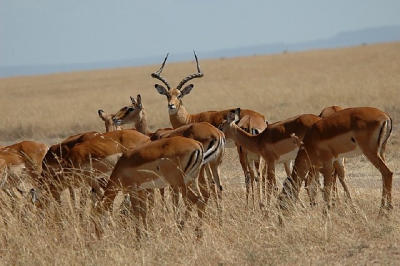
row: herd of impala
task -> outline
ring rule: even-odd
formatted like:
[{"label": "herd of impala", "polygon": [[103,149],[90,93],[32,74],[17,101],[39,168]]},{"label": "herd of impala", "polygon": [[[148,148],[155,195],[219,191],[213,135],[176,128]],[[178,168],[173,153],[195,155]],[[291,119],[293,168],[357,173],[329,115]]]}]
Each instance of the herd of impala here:
[{"label": "herd of impala", "polygon": [[[191,92],[194,84],[184,85],[192,79],[203,77],[196,54],[197,73],[185,77],[174,89],[161,74],[168,56],[164,60],[160,69],[151,76],[166,85],[155,84],[156,91],[167,98],[171,128],[164,128],[150,133],[146,112],[140,94],[136,99],[131,96],[131,104],[112,114],[105,115],[103,109],[97,112],[106,125],[106,133],[86,132],[71,136],[63,141],[48,148],[45,144],[27,141],[0,148],[0,162],[1,188],[11,197],[15,197],[15,191],[26,176],[30,177],[34,188],[30,190],[31,202],[44,208],[49,204],[39,195],[46,193],[61,204],[61,192],[68,188],[72,199],[76,205],[75,189],[86,185],[90,187],[95,201],[93,214],[100,218],[96,225],[98,235],[101,236],[116,195],[121,192],[127,195],[125,199],[130,201],[134,216],[137,220],[141,219],[147,230],[147,211],[154,206],[154,193],[157,188],[163,197],[165,188],[172,188],[172,199],[176,208],[181,195],[187,205],[186,217],[193,204],[197,207],[198,217],[202,217],[211,194],[215,197],[221,223],[221,203],[223,187],[220,174],[220,166],[227,147],[236,147],[245,177],[247,205],[250,196],[255,207],[255,193],[261,208],[268,208],[273,194],[277,199],[277,208],[287,215],[299,198],[300,189],[304,181],[311,205],[315,205],[315,197],[320,186],[318,180],[319,172],[323,175],[323,198],[326,203],[326,210],[331,207],[332,197],[337,195],[336,180],[337,176],[351,202],[351,197],[345,181],[344,159],[364,155],[381,173],[383,186],[380,212],[392,210],[392,172],[386,164],[384,154],[386,145],[392,130],[392,121],[388,114],[373,107],[343,108],[335,106],[325,108],[320,115],[304,114],[271,124],[267,123],[264,116],[254,111],[237,108],[219,111],[208,111],[196,114],[188,113],[181,99]],[[275,173],[276,163],[284,163],[287,176],[278,195]],[[134,124],[134,129],[122,129],[123,124]],[[201,223],[195,230],[201,237]],[[141,231],[137,221],[136,228],[138,238]],[[263,202],[264,191],[266,195],[266,207]]]}]

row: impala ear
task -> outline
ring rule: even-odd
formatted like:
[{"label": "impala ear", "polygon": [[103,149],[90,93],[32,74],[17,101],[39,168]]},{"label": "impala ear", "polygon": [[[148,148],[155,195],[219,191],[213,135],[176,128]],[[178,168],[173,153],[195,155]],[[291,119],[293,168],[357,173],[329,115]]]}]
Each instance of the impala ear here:
[{"label": "impala ear", "polygon": [[130,97],[132,104],[136,104],[136,101],[134,97],[130,96]]},{"label": "impala ear", "polygon": [[190,84],[188,85],[181,90],[181,97],[182,97],[190,93],[194,86],[193,84]]},{"label": "impala ear", "polygon": [[227,114],[226,120],[230,123],[234,121],[235,116],[235,112],[236,111],[232,110]]},{"label": "impala ear", "polygon": [[236,124],[240,119],[240,110],[241,112],[240,108],[237,108],[235,111],[235,120],[234,120]]},{"label": "impala ear", "polygon": [[102,109],[99,109],[98,112],[99,117],[104,121],[105,121],[104,112]]},{"label": "impala ear", "polygon": [[142,108],[141,96],[139,93],[137,96],[137,103],[139,106],[139,108]]},{"label": "impala ear", "polygon": [[156,84],[155,83],[155,88],[156,88],[159,94],[163,95],[167,95],[167,91],[162,85]]}]

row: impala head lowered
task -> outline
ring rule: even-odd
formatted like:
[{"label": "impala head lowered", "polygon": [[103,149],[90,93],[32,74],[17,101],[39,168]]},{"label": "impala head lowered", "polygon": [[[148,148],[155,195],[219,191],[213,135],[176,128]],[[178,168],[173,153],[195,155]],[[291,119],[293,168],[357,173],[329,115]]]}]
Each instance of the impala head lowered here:
[{"label": "impala head lowered", "polygon": [[182,102],[182,98],[186,95],[190,93],[194,86],[192,83],[182,88],[188,81],[195,78],[200,78],[204,76],[200,69],[197,57],[193,50],[197,66],[197,73],[188,76],[181,81],[176,88],[172,89],[169,83],[160,75],[165,65],[168,55],[165,58],[163,63],[161,67],[158,71],[151,74],[152,77],[157,79],[161,81],[165,84],[167,88],[159,84],[155,84],[155,87],[160,94],[166,96],[168,100],[168,109],[170,114],[175,114],[178,110]]}]

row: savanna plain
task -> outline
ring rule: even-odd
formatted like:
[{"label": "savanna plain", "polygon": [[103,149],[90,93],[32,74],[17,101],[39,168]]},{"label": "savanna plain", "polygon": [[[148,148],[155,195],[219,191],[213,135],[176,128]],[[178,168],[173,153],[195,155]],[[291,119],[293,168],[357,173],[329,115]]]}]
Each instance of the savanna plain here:
[{"label": "savanna plain", "polygon": [[[346,107],[372,106],[387,112],[393,118],[393,131],[386,148],[386,162],[393,172],[393,211],[389,217],[378,218],[382,188],[382,181],[379,171],[363,156],[346,160],[346,175],[356,212],[345,202],[342,188],[339,183],[339,202],[331,209],[329,219],[322,215],[323,203],[322,196],[318,194],[318,205],[312,208],[307,205],[308,198],[303,187],[299,198],[305,203],[305,208],[299,208],[284,227],[279,226],[274,198],[267,214],[251,206],[246,207],[244,178],[235,149],[227,149],[221,168],[224,189],[222,203],[222,226],[217,223],[216,203],[211,199],[207,208],[203,228],[204,234],[201,240],[196,239],[193,225],[190,221],[182,231],[178,229],[171,213],[163,209],[159,196],[151,216],[151,227],[146,238],[138,245],[132,220],[121,216],[115,210],[113,223],[108,226],[102,239],[96,238],[89,202],[79,214],[72,208],[68,193],[64,193],[62,206],[53,205],[45,209],[36,209],[24,195],[13,205],[5,193],[1,191],[0,222],[0,265],[400,265],[400,213],[399,209],[400,169],[400,43],[385,43],[347,48],[267,55],[257,55],[241,58],[206,60],[198,52],[199,62],[205,77],[190,81],[195,85],[191,93],[183,98],[186,109],[191,113],[240,107],[262,113],[270,123],[305,113],[319,114],[324,107],[335,105]],[[99,108],[110,114],[131,103],[129,96],[140,94],[147,113],[151,131],[170,126],[166,98],[156,91],[153,84],[160,83],[149,75],[158,70],[164,58],[160,58],[160,64],[150,66],[6,78],[0,79],[0,146],[24,140],[33,140],[51,145],[77,133],[94,130],[104,132],[104,124],[97,114]],[[196,72],[195,60],[189,62],[167,63],[162,74],[173,87],[185,77]],[[280,189],[286,176],[282,165],[278,165],[276,172]],[[61,224],[55,217],[55,208],[61,208]],[[29,182],[24,182],[25,191],[29,190]],[[168,197],[167,204],[172,204]]]}]

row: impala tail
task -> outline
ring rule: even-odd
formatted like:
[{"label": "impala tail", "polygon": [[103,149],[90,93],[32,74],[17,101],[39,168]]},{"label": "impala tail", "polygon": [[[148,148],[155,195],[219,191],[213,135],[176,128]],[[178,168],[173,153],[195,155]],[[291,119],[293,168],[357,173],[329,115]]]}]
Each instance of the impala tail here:
[{"label": "impala tail", "polygon": [[378,141],[379,152],[381,155],[382,156],[385,150],[386,145],[388,140],[391,135],[392,131],[392,120],[389,116],[389,119],[385,120],[382,125],[381,128]]},{"label": "impala tail", "polygon": [[201,144],[199,142],[200,146],[199,149],[197,149],[191,153],[190,159],[184,170],[184,171],[186,174],[186,176],[191,176],[197,172],[200,168],[200,167],[204,162],[204,154],[203,149]]},{"label": "impala tail", "polygon": [[204,153],[203,159],[203,163],[207,163],[217,158],[224,152],[225,142],[225,138],[219,138],[212,140],[208,146],[209,147],[204,147],[205,152]]}]

